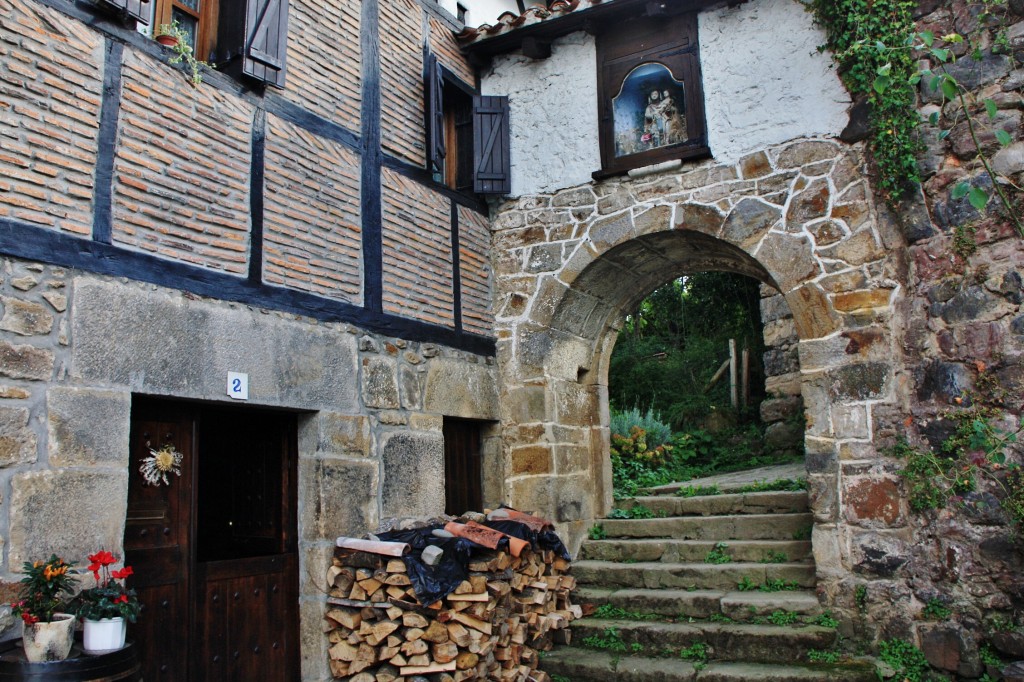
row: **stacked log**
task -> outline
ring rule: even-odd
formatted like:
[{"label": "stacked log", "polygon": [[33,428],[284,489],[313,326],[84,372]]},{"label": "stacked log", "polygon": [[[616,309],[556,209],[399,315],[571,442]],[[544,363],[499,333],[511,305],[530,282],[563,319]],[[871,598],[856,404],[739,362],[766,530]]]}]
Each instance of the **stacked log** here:
[{"label": "stacked log", "polygon": [[569,643],[569,622],[582,616],[580,608],[569,603],[575,579],[567,574],[570,563],[553,552],[527,547],[516,557],[502,551],[481,549],[473,553],[468,566],[468,576],[449,596],[431,604],[420,604],[401,556],[409,551],[403,543],[376,542],[341,538],[326,576],[330,592],[325,620],[332,676],[354,682],[411,682],[423,678],[436,682],[458,682],[464,680],[489,680],[497,682],[549,682],[549,676],[538,670],[539,652],[549,650],[554,643]]}]

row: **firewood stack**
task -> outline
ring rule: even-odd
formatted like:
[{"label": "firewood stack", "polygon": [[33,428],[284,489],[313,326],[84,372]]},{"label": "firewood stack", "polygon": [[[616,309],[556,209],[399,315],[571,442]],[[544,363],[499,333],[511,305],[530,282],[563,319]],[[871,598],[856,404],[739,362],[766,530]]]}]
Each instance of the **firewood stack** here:
[{"label": "firewood stack", "polygon": [[539,652],[549,650],[554,643],[569,643],[569,622],[582,616],[580,607],[570,604],[570,594],[576,579],[566,574],[571,563],[554,552],[529,545],[516,556],[504,551],[474,546],[467,568],[467,577],[449,596],[428,605],[419,601],[402,557],[409,557],[409,544],[340,538],[326,579],[330,590],[325,620],[332,676],[354,682],[457,682],[463,680],[486,680],[510,682],[549,682],[548,674],[538,670]]}]

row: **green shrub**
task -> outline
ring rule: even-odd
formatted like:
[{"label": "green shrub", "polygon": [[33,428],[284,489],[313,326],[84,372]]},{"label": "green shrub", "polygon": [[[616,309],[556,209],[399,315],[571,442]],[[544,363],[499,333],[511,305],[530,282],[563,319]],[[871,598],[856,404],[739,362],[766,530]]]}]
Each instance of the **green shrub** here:
[{"label": "green shrub", "polygon": [[651,407],[644,413],[635,407],[630,410],[620,411],[612,409],[610,417],[610,430],[613,435],[625,436],[631,433],[635,426],[645,431],[647,445],[652,448],[668,443],[672,436],[672,430],[670,425],[661,421],[661,416]]}]

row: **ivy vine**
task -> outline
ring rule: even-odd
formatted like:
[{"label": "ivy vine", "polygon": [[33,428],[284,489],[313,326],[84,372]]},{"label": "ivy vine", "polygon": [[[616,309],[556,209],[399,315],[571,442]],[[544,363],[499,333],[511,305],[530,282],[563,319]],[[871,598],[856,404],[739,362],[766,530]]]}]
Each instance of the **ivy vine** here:
[{"label": "ivy vine", "polygon": [[[865,97],[870,105],[870,149],[878,170],[877,187],[891,204],[895,204],[921,181],[917,158],[922,148],[917,129],[921,121],[917,106],[917,87],[922,84],[931,91],[940,93],[944,101],[959,104],[959,110],[953,109],[953,117],[963,116],[976,152],[976,158],[991,181],[995,196],[1020,236],[1024,237],[1024,225],[1008,193],[1023,189],[995,173],[980,141],[973,110],[982,109],[991,122],[997,119],[998,107],[991,98],[980,102],[949,73],[945,66],[957,60],[952,46],[967,42],[971,59],[982,59],[982,52],[971,38],[954,33],[938,37],[929,31],[917,32],[912,13],[917,3],[911,0],[812,0],[811,8],[826,31],[827,43],[822,47],[832,51],[845,85],[854,97]],[[995,40],[997,48],[1007,52],[1007,41],[998,12],[1006,12],[1006,0],[981,0],[982,11],[977,20],[982,27],[992,19],[998,28]],[[984,211],[991,197],[987,191],[964,180],[953,188],[950,199],[957,200],[965,197],[976,210]],[[1006,146],[1012,143],[1012,137],[1002,129],[994,132],[999,145]],[[926,56],[933,68],[918,68],[916,59]],[[931,115],[930,123],[937,126],[940,116],[938,112]],[[943,140],[949,133],[948,128],[938,135]]]},{"label": "ivy vine", "polygon": [[922,147],[916,130],[921,121],[916,109],[916,94],[912,82],[916,67],[910,51],[899,51],[889,55],[888,46],[905,45],[916,29],[912,14],[916,4],[913,0],[813,0],[811,7],[826,32],[826,46],[834,55],[844,84],[854,97],[865,97],[870,105],[870,149],[878,170],[877,187],[890,202],[898,201],[921,179],[917,159]]}]

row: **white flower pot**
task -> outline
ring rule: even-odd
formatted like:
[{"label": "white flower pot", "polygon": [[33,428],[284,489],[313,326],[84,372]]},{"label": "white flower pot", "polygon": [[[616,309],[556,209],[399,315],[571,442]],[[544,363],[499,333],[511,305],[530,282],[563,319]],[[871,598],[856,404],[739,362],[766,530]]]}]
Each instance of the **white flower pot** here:
[{"label": "white flower pot", "polygon": [[126,623],[123,617],[116,617],[97,620],[84,619],[83,648],[86,653],[93,654],[100,654],[118,650],[124,647],[126,635]]},{"label": "white flower pot", "polygon": [[73,643],[75,618],[72,614],[54,613],[52,622],[39,622],[32,625],[25,625],[23,636],[23,648],[28,662],[41,662],[58,661],[66,659],[70,652]]}]

